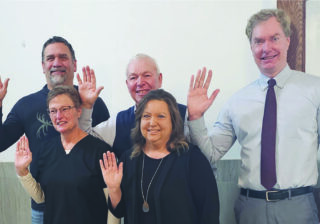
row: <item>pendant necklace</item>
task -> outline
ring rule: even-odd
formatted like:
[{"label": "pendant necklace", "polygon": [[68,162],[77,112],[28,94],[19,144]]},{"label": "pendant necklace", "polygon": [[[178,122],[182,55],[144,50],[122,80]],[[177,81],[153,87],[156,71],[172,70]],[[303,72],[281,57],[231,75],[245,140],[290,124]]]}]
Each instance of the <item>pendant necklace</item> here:
[{"label": "pendant necklace", "polygon": [[142,211],[146,213],[149,212],[149,205],[147,201],[148,197],[149,189],[154,178],[159,168],[160,167],[163,160],[163,157],[161,160],[153,176],[152,177],[150,182],[147,188],[146,197],[144,197],[142,184],[143,180],[144,166],[145,154],[143,154],[142,170],[141,181],[141,188],[142,196],[143,200]]}]

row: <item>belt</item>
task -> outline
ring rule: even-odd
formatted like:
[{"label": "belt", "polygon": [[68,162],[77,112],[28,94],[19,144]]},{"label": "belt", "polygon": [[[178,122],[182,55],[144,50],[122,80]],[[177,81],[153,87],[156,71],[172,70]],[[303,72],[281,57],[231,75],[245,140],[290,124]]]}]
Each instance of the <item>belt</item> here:
[{"label": "belt", "polygon": [[313,192],[313,187],[307,186],[309,187],[303,187],[291,189],[283,190],[260,191],[259,191],[241,188],[240,194],[244,196],[255,198],[264,199],[267,201],[276,201],[285,199],[291,197],[305,194]]}]

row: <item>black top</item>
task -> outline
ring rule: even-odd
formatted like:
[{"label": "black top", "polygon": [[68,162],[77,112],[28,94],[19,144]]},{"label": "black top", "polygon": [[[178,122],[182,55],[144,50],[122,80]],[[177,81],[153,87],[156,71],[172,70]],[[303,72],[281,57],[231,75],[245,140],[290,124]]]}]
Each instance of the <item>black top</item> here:
[{"label": "black top", "polygon": [[[116,209],[112,209],[111,202],[109,208],[116,217],[124,217],[126,224],[139,224],[144,223],[167,224],[212,224],[219,223],[219,201],[216,181],[208,161],[196,146],[189,145],[189,150],[185,151],[180,150],[180,154],[173,152],[164,158],[160,167],[150,187],[148,201],[150,208],[149,214],[144,214],[142,210],[141,177],[142,160],[144,156],[140,155],[130,160],[130,151],[125,152],[121,160],[124,162],[124,172],[121,185],[122,195],[121,200]],[[152,177],[155,171],[155,168],[160,161],[145,157],[145,164],[144,175],[148,178]],[[146,180],[148,186],[150,181]]]},{"label": "black top", "polygon": [[[37,163],[38,155],[42,148],[41,149],[42,144],[52,138],[61,135],[54,129],[47,111],[47,106],[46,101],[49,90],[46,84],[41,90],[22,98],[17,102],[9,113],[5,121],[0,123],[0,152],[5,150],[16,142],[24,134],[26,135],[29,141],[30,150],[31,150],[33,158],[30,167],[30,172],[34,177],[38,170]],[[93,126],[106,120],[109,118],[109,113],[107,108],[101,98],[98,98],[94,105],[92,117]],[[39,211],[45,210],[43,204],[36,204],[33,200],[32,208]],[[2,120],[2,107],[0,107],[0,114]]]},{"label": "black top", "polygon": [[67,155],[61,143],[60,137],[56,137],[45,143],[44,147],[39,156],[38,164],[39,168],[36,176],[44,192],[45,198],[44,224],[86,224],[90,223],[101,224],[106,224],[107,216],[107,208],[106,199],[103,190],[106,186],[103,180],[102,174],[98,160],[102,158],[102,154],[111,148],[108,144],[90,135],[88,135],[79,141]]},{"label": "black top", "polygon": [[[143,212],[142,209],[143,200],[141,190],[140,191],[140,197],[138,194],[138,208],[140,204],[141,209],[138,209],[139,213],[139,223],[143,224],[156,223],[155,201],[154,194],[154,186],[157,181],[159,173],[161,169],[165,162],[165,161],[160,162],[162,159],[154,159],[145,155],[144,163],[143,176],[142,185],[144,197],[146,199],[149,206],[149,212]],[[138,177],[141,181],[142,174],[142,167],[140,173],[138,173]],[[147,190],[150,183],[148,198],[146,198],[147,196]],[[154,177],[151,183],[151,180],[154,175]],[[159,168],[157,172],[156,171],[159,166]],[[140,183],[140,189],[141,187],[141,182]],[[163,158],[164,161],[166,157],[165,158]]]}]

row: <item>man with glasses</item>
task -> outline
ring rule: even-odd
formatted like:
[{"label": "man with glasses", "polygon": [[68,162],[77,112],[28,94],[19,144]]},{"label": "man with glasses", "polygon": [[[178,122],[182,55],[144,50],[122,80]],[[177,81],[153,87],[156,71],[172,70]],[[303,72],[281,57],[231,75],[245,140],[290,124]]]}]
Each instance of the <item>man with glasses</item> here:
[{"label": "man with glasses", "polygon": [[[47,110],[46,100],[49,90],[59,85],[64,85],[73,86],[74,73],[77,69],[77,63],[74,51],[70,43],[62,37],[54,36],[45,42],[42,49],[42,66],[46,81],[46,85],[39,91],[22,98],[16,103],[8,115],[6,120],[0,125],[0,152],[5,150],[15,143],[24,133],[29,140],[30,148],[33,158],[30,167],[31,174],[36,174],[38,169],[37,164],[38,158],[42,143],[60,134],[53,128]],[[109,118],[109,111],[100,97],[94,105],[92,117],[93,125],[103,122]],[[37,204],[32,200],[32,224],[39,224],[43,223],[43,218],[44,204]],[[6,79],[3,83],[0,79],[0,100],[1,120],[2,118],[2,103],[7,91],[9,79]],[[85,67],[82,72],[89,71],[90,67]]]}]

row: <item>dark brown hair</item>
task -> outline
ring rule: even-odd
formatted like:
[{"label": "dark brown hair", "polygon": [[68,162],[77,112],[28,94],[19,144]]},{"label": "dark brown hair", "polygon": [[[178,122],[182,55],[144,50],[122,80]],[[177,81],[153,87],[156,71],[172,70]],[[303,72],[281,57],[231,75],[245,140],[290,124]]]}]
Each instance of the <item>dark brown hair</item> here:
[{"label": "dark brown hair", "polygon": [[131,159],[132,158],[139,155],[143,149],[144,145],[145,145],[146,141],[141,132],[140,126],[143,113],[148,102],[152,100],[157,100],[164,101],[168,106],[171,118],[172,126],[172,130],[169,141],[167,143],[167,148],[169,152],[177,151],[182,150],[188,150],[188,145],[185,140],[183,127],[183,123],[175,98],[169,93],[161,89],[159,89],[150,91],[147,95],[146,94],[137,106],[135,114],[135,127],[131,131],[131,136],[133,144],[133,151],[131,155]]}]

